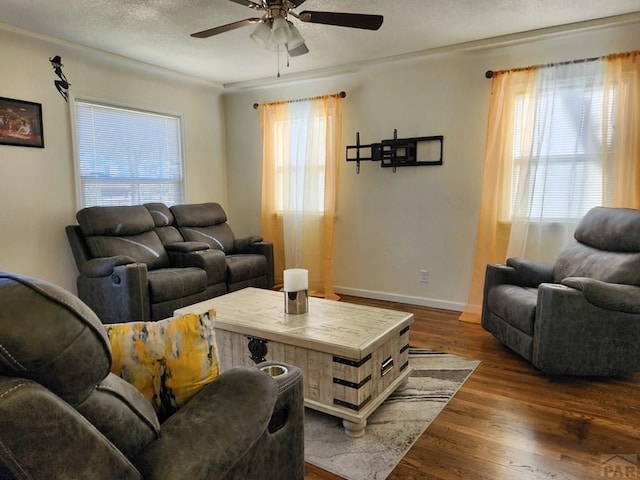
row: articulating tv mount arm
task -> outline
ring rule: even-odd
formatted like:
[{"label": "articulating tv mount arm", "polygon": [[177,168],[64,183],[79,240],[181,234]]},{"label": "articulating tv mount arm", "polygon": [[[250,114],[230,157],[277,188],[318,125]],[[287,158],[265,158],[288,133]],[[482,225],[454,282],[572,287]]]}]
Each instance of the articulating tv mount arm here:
[{"label": "articulating tv mount arm", "polygon": [[[381,167],[391,167],[395,173],[397,167],[432,165],[442,165],[443,141],[443,135],[397,139],[397,129],[394,129],[393,140],[383,140],[379,143],[374,143],[366,145],[360,145],[360,133],[356,132],[356,145],[350,145],[346,147],[346,162],[356,161],[356,173],[360,173],[360,161],[381,161]],[[418,160],[418,143],[423,142],[439,142],[439,155],[438,159],[424,160]],[[362,149],[370,149],[370,155],[367,157],[361,155]],[[355,156],[350,156],[350,152],[355,152]]]}]

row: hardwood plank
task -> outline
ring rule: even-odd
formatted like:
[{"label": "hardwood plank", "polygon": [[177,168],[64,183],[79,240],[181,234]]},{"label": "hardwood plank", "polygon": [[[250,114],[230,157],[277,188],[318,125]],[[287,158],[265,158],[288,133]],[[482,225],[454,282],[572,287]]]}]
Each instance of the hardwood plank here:
[{"label": "hardwood plank", "polygon": [[[413,313],[415,317],[410,334],[410,344],[480,360],[481,364],[390,475],[388,480],[461,479],[485,480],[558,479],[581,480],[602,478],[602,454],[640,454],[640,373],[616,378],[581,378],[550,376],[543,374],[498,342],[478,325],[458,321],[459,312],[353,297],[343,296],[343,301]],[[341,480],[337,476],[307,464],[305,480]]]}]

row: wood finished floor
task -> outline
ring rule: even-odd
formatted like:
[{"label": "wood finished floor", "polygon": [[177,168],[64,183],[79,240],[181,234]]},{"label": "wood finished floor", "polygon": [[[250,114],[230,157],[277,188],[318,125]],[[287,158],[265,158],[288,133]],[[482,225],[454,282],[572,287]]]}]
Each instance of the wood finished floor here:
[{"label": "wood finished floor", "polygon": [[[478,325],[457,321],[459,313],[449,311],[361,298],[342,296],[343,301],[413,312],[416,319],[411,327],[410,340],[412,346],[429,348],[479,360],[480,365],[389,476],[387,480],[442,479],[503,480],[556,479],[585,480],[607,478],[640,478],[633,470],[607,470],[600,455],[615,454],[631,454],[640,456],[640,373],[620,378],[575,378],[546,376],[496,341]],[[337,476],[307,464],[305,480],[341,480]]]}]

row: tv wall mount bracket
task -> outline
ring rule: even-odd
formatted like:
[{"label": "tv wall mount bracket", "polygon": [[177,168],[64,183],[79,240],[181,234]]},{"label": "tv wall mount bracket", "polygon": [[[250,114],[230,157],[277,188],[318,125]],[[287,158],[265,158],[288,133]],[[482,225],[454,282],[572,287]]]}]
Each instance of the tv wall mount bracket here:
[{"label": "tv wall mount bracket", "polygon": [[[356,132],[356,145],[347,145],[346,150],[346,162],[356,162],[356,173],[360,174],[360,161],[381,161],[381,167],[392,168],[395,173],[397,167],[439,165],[443,164],[443,135],[397,139],[397,129],[394,128],[393,139],[365,145],[360,144],[360,132]],[[428,144],[428,148],[427,159],[418,159],[419,144]]]}]

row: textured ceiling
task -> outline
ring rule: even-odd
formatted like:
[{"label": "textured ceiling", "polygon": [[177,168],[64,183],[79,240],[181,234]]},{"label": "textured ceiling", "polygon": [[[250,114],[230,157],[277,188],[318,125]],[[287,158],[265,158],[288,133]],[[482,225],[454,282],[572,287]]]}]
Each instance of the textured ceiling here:
[{"label": "textured ceiling", "polygon": [[[204,39],[190,38],[191,33],[258,15],[247,7],[228,0],[43,0],[0,0],[0,21],[6,24],[167,68],[221,84],[229,85],[275,77],[279,58],[275,52],[264,50],[249,39],[253,25]],[[308,0],[296,11],[309,10],[382,14],[385,20],[379,31],[371,31],[299,22],[293,19],[305,39],[311,53],[291,59],[289,68],[283,53],[279,60],[282,75],[291,76],[416,52],[499,36],[631,13],[640,11],[640,0]]]}]

